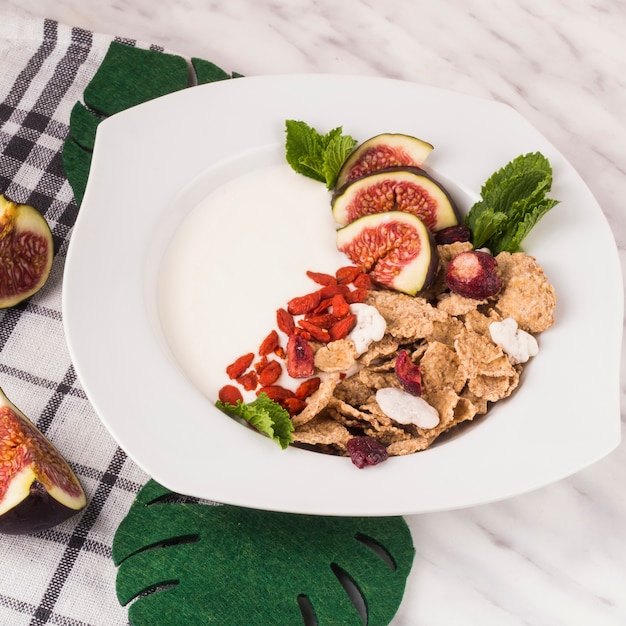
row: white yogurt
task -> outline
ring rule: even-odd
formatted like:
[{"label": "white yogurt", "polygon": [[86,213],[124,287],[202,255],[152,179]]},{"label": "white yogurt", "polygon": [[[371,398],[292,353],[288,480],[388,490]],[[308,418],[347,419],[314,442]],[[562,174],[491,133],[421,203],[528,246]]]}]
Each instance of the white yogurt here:
[{"label": "white yogurt", "polygon": [[376,401],[383,412],[390,418],[402,424],[414,424],[423,429],[430,429],[435,427],[439,424],[440,418],[437,410],[426,402],[423,398],[411,394],[401,389],[393,388],[381,388],[376,393]]},{"label": "white yogurt", "polygon": [[539,350],[538,343],[534,336],[519,328],[517,322],[512,318],[507,318],[499,322],[492,322],[489,326],[489,330],[492,340],[504,350],[513,364],[519,364],[527,362],[530,358],[537,355]]},{"label": "white yogurt", "polygon": [[348,336],[353,340],[358,356],[365,353],[372,342],[379,341],[383,338],[386,330],[386,321],[375,307],[361,303],[350,304],[351,312],[356,315],[356,324]]},{"label": "white yogurt", "polygon": [[242,354],[256,351],[266,334],[276,326],[276,310],[293,297],[313,291],[318,287],[305,275],[307,270],[334,273],[336,268],[346,264],[346,257],[336,250],[335,227],[330,206],[330,196],[324,185],[295,173],[285,164],[265,166],[261,163],[259,168],[218,187],[187,215],[175,234],[163,260],[159,283],[159,311],[165,336],[175,358],[191,381],[208,397],[214,400],[220,387],[227,382],[224,368]]}]

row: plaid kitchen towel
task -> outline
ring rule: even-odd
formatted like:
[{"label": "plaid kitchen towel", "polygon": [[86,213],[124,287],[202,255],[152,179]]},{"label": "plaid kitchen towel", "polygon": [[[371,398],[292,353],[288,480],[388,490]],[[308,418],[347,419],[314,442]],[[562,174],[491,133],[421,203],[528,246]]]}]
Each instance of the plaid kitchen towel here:
[{"label": "plaid kitchen towel", "polygon": [[[154,535],[156,522],[172,523],[167,511],[173,509],[175,518],[190,507],[160,507],[147,512],[134,500],[144,485],[153,490],[155,485],[117,446],[94,412],[72,366],[63,331],[61,298],[64,268],[69,243],[87,177],[98,115],[106,116],[162,94],[191,86],[235,77],[206,60],[182,57],[145,44],[100,35],[47,20],[26,22],[0,16],[0,192],[13,201],[34,206],[44,215],[54,235],[55,255],[51,274],[43,289],[27,301],[11,309],[0,310],[0,387],[54,444],[73,467],[88,496],[88,507],[65,523],[35,535],[0,535],[0,626],[57,624],[63,626],[118,626],[128,624],[128,609],[118,604],[115,579],[124,599],[145,591],[152,578],[135,581],[133,558],[137,540],[143,548],[145,518]],[[367,558],[358,566],[368,572],[364,598],[377,598],[371,622],[385,620],[397,610],[414,553],[409,531],[398,518],[387,521],[396,540],[395,562],[405,564],[376,577]],[[289,526],[288,536],[298,536],[294,528],[306,534],[307,547],[315,557],[303,561],[305,571],[316,583],[320,580],[314,563],[325,572],[333,571],[326,559],[335,554],[332,546],[326,551],[327,527],[316,523],[308,528],[305,517]],[[185,617],[196,614],[198,590],[212,580],[204,569],[205,553],[199,549],[195,568],[187,551],[181,592],[172,596],[170,607],[181,601]],[[269,573],[259,569],[260,578],[248,580],[247,595],[236,592],[239,616],[247,620],[246,601],[259,608],[256,592],[266,599]],[[260,527],[271,537],[277,523],[284,531],[285,518],[255,510],[249,536],[255,540]],[[165,623],[159,600],[153,604],[141,598],[131,608],[144,624]],[[210,572],[214,577],[241,580],[237,567],[225,573],[219,566]],[[161,579],[160,563],[171,558],[167,550],[153,560],[156,587]],[[207,519],[199,534],[216,532],[206,511],[199,517]],[[239,525],[230,542],[235,554],[241,541]],[[113,560],[113,544],[120,569],[129,573],[120,577]],[[123,520],[126,524],[121,540],[113,542]],[[342,518],[340,524],[360,524],[359,519]],[[331,577],[330,584],[334,590],[338,580]],[[279,569],[276,580],[285,574]]]},{"label": "plaid kitchen towel", "polygon": [[[67,250],[78,207],[62,167],[62,149],[69,130],[70,113],[105,56],[113,38],[49,21],[22,21],[10,16],[0,16],[0,192],[15,202],[33,205],[44,214],[53,232],[56,253],[50,278],[43,289],[26,303],[0,312],[0,386],[14,403],[33,420],[72,465],[90,499],[87,508],[67,522],[48,531],[29,536],[0,535],[0,626],[55,624],[65,626],[114,626],[128,623],[127,610],[117,602],[114,583],[116,572],[111,556],[112,537],[137,493],[149,478],[117,447],[90,405],[72,367],[63,334],[61,310],[62,281]],[[145,44],[119,39],[121,43],[148,48]]]}]

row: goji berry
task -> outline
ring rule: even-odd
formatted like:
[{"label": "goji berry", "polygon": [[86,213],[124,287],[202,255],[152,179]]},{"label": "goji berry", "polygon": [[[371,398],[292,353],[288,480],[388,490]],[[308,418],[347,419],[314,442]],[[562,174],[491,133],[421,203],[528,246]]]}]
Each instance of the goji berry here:
[{"label": "goji berry", "polygon": [[312,338],[310,332],[299,326],[298,325],[295,329],[293,334],[301,337],[307,341],[310,341]]},{"label": "goji berry", "polygon": [[350,307],[343,294],[336,294],[332,299],[331,306],[333,314],[337,319],[342,318],[349,314],[350,314]]},{"label": "goji berry", "polygon": [[265,356],[273,352],[278,347],[279,343],[279,338],[278,334],[276,330],[272,330],[262,342],[259,348],[259,355]]},{"label": "goji berry", "polygon": [[310,378],[302,382],[298,387],[295,392],[296,398],[303,400],[307,398],[318,389],[321,383],[321,379],[318,377],[313,377],[315,378]]},{"label": "goji berry", "polygon": [[307,322],[316,326],[327,329],[331,327],[338,319],[335,315],[328,313],[307,317],[306,320]]},{"label": "goji berry", "polygon": [[315,316],[323,314],[328,312],[330,306],[332,301],[332,297],[326,297],[321,299],[319,304],[308,316]]},{"label": "goji berry", "polygon": [[361,268],[354,266],[346,266],[338,269],[335,274],[338,283],[352,283],[357,276],[362,273]]},{"label": "goji berry", "polygon": [[287,304],[287,311],[292,315],[303,315],[310,312],[318,305],[321,298],[320,290],[305,295],[292,298]]},{"label": "goji berry", "polygon": [[225,385],[220,389],[218,393],[218,397],[221,402],[229,404],[234,405],[239,401],[243,401],[243,397],[241,392],[238,388],[233,385]]},{"label": "goji berry", "polygon": [[285,351],[283,347],[279,346],[274,352],[277,357],[281,359],[285,359]]},{"label": "goji berry", "polygon": [[234,379],[238,378],[244,374],[244,373],[251,365],[255,355],[252,352],[241,356],[226,368],[226,372],[229,378]]},{"label": "goji berry", "polygon": [[310,271],[305,272],[309,278],[315,282],[321,285],[333,285],[337,283],[337,279],[333,276],[329,274]]},{"label": "goji berry", "polygon": [[269,361],[265,368],[260,372],[259,377],[259,384],[264,387],[269,385],[273,385],[277,381],[280,376],[282,372],[282,367],[278,361],[273,360]]},{"label": "goji berry", "polygon": [[349,304],[360,303],[364,302],[367,297],[368,293],[368,289],[364,288],[357,288],[344,295],[346,300]]},{"label": "goji berry", "polygon": [[299,413],[307,406],[305,401],[295,397],[285,399],[280,404],[288,411],[291,416],[297,415]]},{"label": "goji berry", "polygon": [[362,288],[371,289],[372,285],[372,281],[370,276],[366,273],[362,273],[355,278],[352,284],[357,288]]},{"label": "goji berry", "polygon": [[294,331],[295,327],[295,323],[291,314],[286,310],[282,308],[279,308],[276,313],[277,325],[280,330],[286,334],[291,335]]},{"label": "goji berry", "polygon": [[330,340],[330,336],[328,330],[315,325],[306,320],[303,319],[298,322],[299,326],[305,330],[309,334],[310,338],[321,342],[326,343]]},{"label": "goji berry", "polygon": [[265,393],[270,399],[275,401],[280,402],[295,395],[294,392],[279,385],[268,385],[258,389],[257,394]]},{"label": "goji berry", "polygon": [[259,373],[267,366],[268,362],[268,358],[264,354],[259,360],[259,361],[254,364],[254,368],[257,373]]},{"label": "goji berry", "polygon": [[258,384],[258,376],[256,371],[252,370],[241,376],[236,379],[237,381],[245,390],[250,391],[254,390]]},{"label": "goji berry", "polygon": [[346,284],[339,284],[335,285],[331,285],[321,288],[318,292],[320,295],[320,300],[327,298],[331,298],[337,294],[342,294],[347,295],[350,291],[350,287]]},{"label": "goji berry", "polygon": [[352,314],[347,316],[340,320],[332,327],[328,331],[332,341],[334,341],[345,338],[353,328],[356,322],[356,316]]},{"label": "goji berry", "polygon": [[306,339],[297,334],[293,334],[289,338],[287,345],[287,371],[292,378],[308,378],[314,374],[314,353],[312,348]]}]

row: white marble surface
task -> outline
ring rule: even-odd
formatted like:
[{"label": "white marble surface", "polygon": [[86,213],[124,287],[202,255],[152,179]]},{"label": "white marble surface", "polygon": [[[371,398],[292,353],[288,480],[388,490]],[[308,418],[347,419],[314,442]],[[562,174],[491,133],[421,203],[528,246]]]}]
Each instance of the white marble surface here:
[{"label": "white marble surface", "polygon": [[[325,72],[390,76],[490,97],[511,104],[552,141],[577,168],[605,211],[620,249],[622,261],[626,261],[626,214],[624,210],[626,154],[626,7],[622,0],[501,0],[438,1],[408,0],[176,0],[160,3],[149,0],[0,0],[0,10],[20,16],[47,17],[84,28],[159,44],[182,55],[202,57],[242,74]],[[621,626],[626,622],[626,448],[624,444],[611,455],[573,477],[530,494],[466,510],[410,517],[417,553],[405,598],[394,624],[401,626],[589,626]],[[571,385],[584,384],[584,364],[575,364]]]}]

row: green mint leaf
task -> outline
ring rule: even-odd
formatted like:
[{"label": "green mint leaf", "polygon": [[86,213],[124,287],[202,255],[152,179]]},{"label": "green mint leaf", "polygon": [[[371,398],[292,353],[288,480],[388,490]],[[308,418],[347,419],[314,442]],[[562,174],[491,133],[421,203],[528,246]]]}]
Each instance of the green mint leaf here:
[{"label": "green mint leaf", "polygon": [[340,170],[347,158],[356,146],[357,141],[348,135],[339,134],[329,141],[324,154],[323,171],[328,189],[332,189],[335,185]]},{"label": "green mint leaf", "polygon": [[321,163],[323,159],[323,151],[322,136],[314,129],[304,122],[293,120],[286,120],[286,159],[288,163],[296,172],[315,179],[325,183],[325,179],[321,172]]},{"label": "green mint leaf", "polygon": [[323,135],[303,121],[286,120],[286,159],[288,163],[296,172],[325,183],[329,190],[334,186],[340,169],[357,142],[352,137],[343,134],[342,127],[338,127]]},{"label": "green mint leaf", "polygon": [[284,449],[293,441],[292,433],[294,429],[289,413],[278,404],[272,400],[265,393],[261,393],[254,401],[249,403],[244,403],[239,400],[235,405],[217,401],[216,406],[224,412],[241,417],[262,433],[266,435],[276,442]]},{"label": "green mint leaf", "polygon": [[479,248],[484,247],[489,240],[496,235],[504,222],[508,219],[506,213],[491,210],[487,207],[480,211],[475,211],[472,215],[472,219],[466,219],[467,226],[471,229],[473,236],[473,243],[475,248]]},{"label": "green mint leaf", "polygon": [[512,252],[517,252],[521,250],[521,244],[524,239],[540,219],[552,208],[558,203],[555,199],[546,198],[532,204],[532,210],[520,211],[515,221],[511,221],[508,227],[503,232],[501,236],[501,242],[499,246],[503,251]]},{"label": "green mint leaf", "polygon": [[323,171],[323,152],[315,155],[306,155],[301,157],[299,161],[299,169],[294,168],[297,172],[320,182],[326,182],[326,178]]},{"label": "green mint leaf", "polygon": [[473,205],[465,219],[467,225],[472,231],[475,248],[487,246],[494,254],[504,251],[514,252],[520,250],[522,241],[534,226],[546,212],[559,202],[545,197],[552,185],[552,169],[548,160],[539,152],[520,155],[490,176],[481,188],[481,199]]}]

